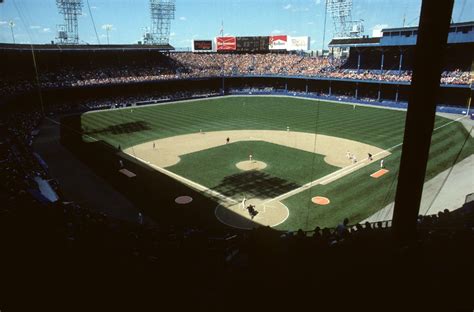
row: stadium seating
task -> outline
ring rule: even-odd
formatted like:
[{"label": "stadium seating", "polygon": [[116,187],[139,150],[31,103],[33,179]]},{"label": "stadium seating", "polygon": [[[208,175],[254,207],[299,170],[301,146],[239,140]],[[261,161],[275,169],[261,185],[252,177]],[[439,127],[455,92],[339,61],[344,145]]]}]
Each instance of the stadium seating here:
[{"label": "stadium seating", "polygon": [[[38,78],[32,65],[31,54],[25,53],[12,54],[4,51],[0,53],[3,60],[0,64],[3,68],[0,79],[0,93],[1,97],[33,90],[39,87],[43,89],[69,87],[135,83],[174,79],[184,79],[202,77],[250,75],[293,76],[402,82],[409,82],[411,78],[410,53],[406,52],[403,70],[398,72],[397,53],[387,53],[384,70],[380,70],[379,52],[365,49],[362,53],[360,68],[357,68],[357,54],[352,52],[347,60],[335,59],[331,57],[318,57],[306,55],[269,53],[263,54],[221,54],[211,53],[203,54],[186,52],[182,53],[172,53],[168,56],[154,53],[134,52],[124,56],[116,52],[110,52],[110,54],[81,52],[76,54],[45,52],[36,55]],[[456,62],[450,62],[443,73],[441,82],[445,84],[469,84],[470,75],[466,57],[459,58]]]}]

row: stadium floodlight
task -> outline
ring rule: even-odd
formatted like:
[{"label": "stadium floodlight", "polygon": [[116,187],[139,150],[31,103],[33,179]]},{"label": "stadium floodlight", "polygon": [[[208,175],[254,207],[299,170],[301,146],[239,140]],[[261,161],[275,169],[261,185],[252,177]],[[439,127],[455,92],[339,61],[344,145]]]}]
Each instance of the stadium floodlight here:
[{"label": "stadium floodlight", "polygon": [[15,24],[12,20],[11,22],[10,20],[9,25],[11,32],[12,37],[12,41],[15,45],[15,39],[13,29],[15,26]]},{"label": "stadium floodlight", "polygon": [[353,4],[351,0],[326,0],[327,13],[330,13],[334,24],[334,38],[341,38],[360,37],[364,30],[363,24],[363,20],[353,21],[351,13]]},{"label": "stadium floodlight", "polygon": [[113,29],[113,25],[109,24],[106,24],[101,27],[105,30],[106,30],[107,44],[109,44],[109,32]]},{"label": "stadium floodlight", "polygon": [[57,38],[61,44],[79,44],[78,23],[78,16],[82,14],[82,8],[83,4],[82,0],[56,0],[56,4],[58,8],[60,14],[62,14],[64,19],[65,24],[59,25],[57,27]]},{"label": "stadium floodlight", "polygon": [[151,26],[151,30],[146,32],[143,37],[144,44],[157,44],[164,45],[169,44],[170,30],[171,22],[175,17],[175,0],[150,0],[150,10],[152,23]]}]

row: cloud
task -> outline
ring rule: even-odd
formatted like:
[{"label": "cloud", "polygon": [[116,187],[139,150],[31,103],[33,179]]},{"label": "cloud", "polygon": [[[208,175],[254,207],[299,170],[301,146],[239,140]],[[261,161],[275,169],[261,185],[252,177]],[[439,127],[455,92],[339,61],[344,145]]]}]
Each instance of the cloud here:
[{"label": "cloud", "polygon": [[0,21],[0,26],[5,25],[9,24],[8,23],[7,21]]},{"label": "cloud", "polygon": [[383,28],[387,28],[389,26],[386,24],[378,24],[373,27],[372,28],[372,37],[382,37],[382,35],[383,35],[381,31]]},{"label": "cloud", "polygon": [[281,34],[281,30],[275,29],[276,30],[272,30],[271,33],[272,34]]},{"label": "cloud", "polygon": [[372,30],[380,30],[384,28],[388,28],[388,24],[378,24],[374,26],[373,25]]},{"label": "cloud", "polygon": [[321,0],[317,0],[314,2],[318,5],[321,4]]},{"label": "cloud", "polygon": [[39,29],[42,27],[37,25],[33,25],[29,27],[31,28],[29,29]]},{"label": "cloud", "polygon": [[93,10],[95,10],[99,8],[96,6],[93,6],[89,7]]},{"label": "cloud", "polygon": [[314,22],[311,21],[306,24],[308,25],[314,25]]},{"label": "cloud", "polygon": [[104,24],[100,27],[104,30],[108,30],[106,29],[112,30],[116,30],[115,26],[114,28],[112,24]]},{"label": "cloud", "polygon": [[179,20],[184,21],[188,20],[187,19],[185,16],[181,16],[180,18],[179,16]]},{"label": "cloud", "polygon": [[42,31],[47,33],[51,32],[51,29],[49,28],[43,28]]},{"label": "cloud", "polygon": [[171,32],[170,35],[170,37],[172,37],[176,36],[176,33],[175,32]]},{"label": "cloud", "polygon": [[288,4],[282,7],[284,8],[282,9],[286,10],[290,10],[292,12],[305,12],[309,11],[309,8],[307,7],[296,7],[290,4]]}]

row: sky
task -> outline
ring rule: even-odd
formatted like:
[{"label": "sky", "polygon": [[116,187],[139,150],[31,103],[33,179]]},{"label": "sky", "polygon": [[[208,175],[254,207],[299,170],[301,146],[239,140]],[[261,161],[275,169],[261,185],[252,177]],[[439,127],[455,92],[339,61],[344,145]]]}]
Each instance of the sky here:
[{"label": "sky", "polygon": [[[331,15],[327,16],[326,28],[324,23],[325,0],[176,0],[176,9],[175,18],[171,23],[170,44],[179,49],[191,49],[192,39],[212,39],[219,35],[223,23],[224,34],[236,36],[262,36],[276,34],[284,34],[292,36],[311,36],[311,50],[322,49],[324,31],[325,35],[325,47],[332,37],[334,27]],[[93,23],[95,23],[100,43],[107,44],[107,25],[109,25],[109,43],[114,44],[126,44],[137,43],[141,38],[145,28],[150,26],[149,0],[83,0],[84,4],[79,21],[79,35],[81,43],[97,44],[98,40],[95,34]],[[0,43],[12,43],[12,35],[9,21],[14,23],[13,32],[16,43],[50,43],[56,37],[56,25],[64,23],[56,7],[56,0],[5,0],[0,5]],[[352,20],[364,20],[365,34],[371,36],[373,29],[388,27],[417,26],[422,0],[353,0]],[[474,0],[456,0],[452,18],[453,22],[474,21]]]}]

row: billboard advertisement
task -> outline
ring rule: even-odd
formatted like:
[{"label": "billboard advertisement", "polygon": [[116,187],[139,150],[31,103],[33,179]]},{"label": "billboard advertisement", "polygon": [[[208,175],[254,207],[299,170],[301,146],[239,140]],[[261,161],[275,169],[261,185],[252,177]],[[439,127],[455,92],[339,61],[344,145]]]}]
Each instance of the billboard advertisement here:
[{"label": "billboard advertisement", "polygon": [[269,37],[267,36],[253,36],[249,37],[237,37],[237,51],[242,52],[264,52],[269,50]]},{"label": "billboard advertisement", "polygon": [[195,52],[212,52],[213,50],[213,45],[212,40],[193,40],[192,51]]},{"label": "billboard advertisement", "polygon": [[307,36],[300,36],[296,37],[288,37],[287,50],[290,51],[306,51],[310,50],[310,38]]},{"label": "billboard advertisement", "polygon": [[216,40],[216,50],[219,51],[235,51],[237,48],[237,42],[236,37],[217,37]]},{"label": "billboard advertisement", "polygon": [[287,35],[275,35],[269,37],[269,49],[272,50],[286,50],[287,48],[288,39]]}]

